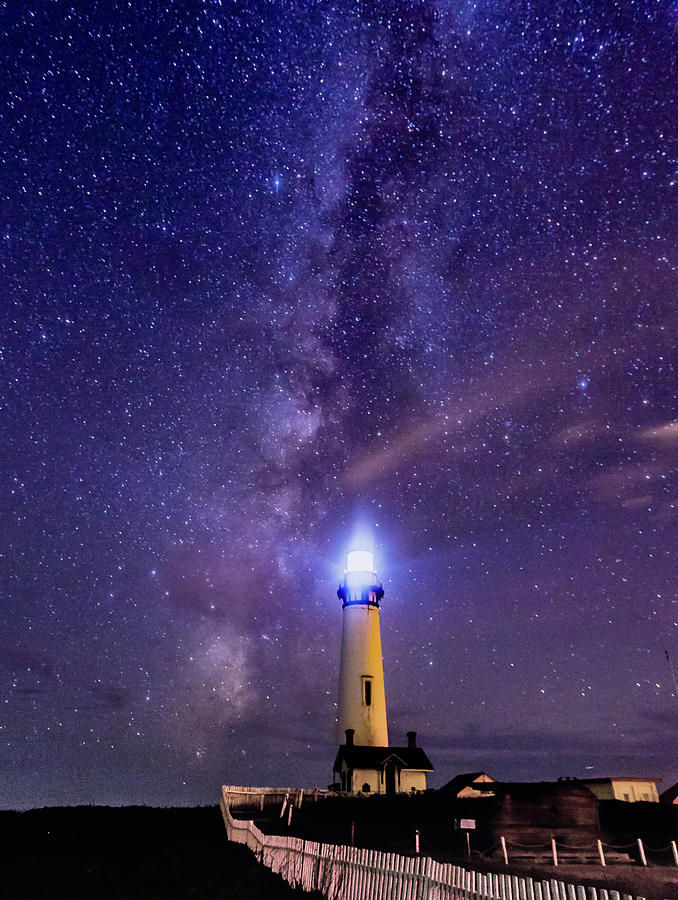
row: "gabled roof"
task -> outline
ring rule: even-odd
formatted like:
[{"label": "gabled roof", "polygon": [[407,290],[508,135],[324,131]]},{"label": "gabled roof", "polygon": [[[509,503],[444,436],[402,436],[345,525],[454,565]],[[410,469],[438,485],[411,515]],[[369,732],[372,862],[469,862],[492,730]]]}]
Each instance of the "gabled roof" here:
[{"label": "gabled roof", "polygon": [[[480,791],[492,789],[484,786],[487,784],[494,784],[494,780],[486,772],[480,772],[466,773],[458,775],[439,789],[438,793],[451,794],[455,796],[463,789],[472,786]],[[485,777],[483,781],[478,781],[481,777]]]},{"label": "gabled roof", "polygon": [[380,747],[344,744],[339,746],[333,769],[339,772],[343,761],[350,769],[381,769],[391,759],[402,769],[433,771],[433,766],[422,748],[416,747]]}]

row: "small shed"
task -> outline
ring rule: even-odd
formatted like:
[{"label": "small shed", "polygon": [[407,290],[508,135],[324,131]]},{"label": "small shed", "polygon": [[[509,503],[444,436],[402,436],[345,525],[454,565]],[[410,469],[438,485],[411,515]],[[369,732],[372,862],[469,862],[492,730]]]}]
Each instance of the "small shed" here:
[{"label": "small shed", "polygon": [[491,787],[494,783],[494,779],[485,772],[474,772],[461,774],[456,776],[437,791],[440,796],[458,799],[488,797],[494,796],[494,792]]}]

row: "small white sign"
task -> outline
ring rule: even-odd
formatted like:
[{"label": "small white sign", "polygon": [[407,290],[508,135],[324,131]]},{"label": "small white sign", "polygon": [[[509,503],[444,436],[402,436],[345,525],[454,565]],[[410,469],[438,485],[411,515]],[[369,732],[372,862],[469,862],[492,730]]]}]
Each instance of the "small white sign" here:
[{"label": "small white sign", "polygon": [[476,824],[475,819],[464,819],[462,818],[459,825],[460,829],[471,830],[475,830]]}]

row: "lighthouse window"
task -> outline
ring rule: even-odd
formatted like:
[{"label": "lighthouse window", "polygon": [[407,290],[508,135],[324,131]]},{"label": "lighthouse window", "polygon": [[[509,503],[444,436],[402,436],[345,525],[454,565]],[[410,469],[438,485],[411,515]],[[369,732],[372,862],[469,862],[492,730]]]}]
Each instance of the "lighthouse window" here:
[{"label": "lighthouse window", "polygon": [[372,705],[372,678],[363,678],[363,687],[364,703],[367,707]]}]

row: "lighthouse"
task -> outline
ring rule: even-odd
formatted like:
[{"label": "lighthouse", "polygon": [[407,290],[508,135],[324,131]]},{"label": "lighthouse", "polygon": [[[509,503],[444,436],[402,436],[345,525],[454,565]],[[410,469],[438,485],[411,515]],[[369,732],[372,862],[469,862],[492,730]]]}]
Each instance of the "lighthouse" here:
[{"label": "lighthouse", "polygon": [[343,581],[337,592],[343,607],[343,620],[340,665],[339,694],[339,746],[333,769],[333,788],[340,791],[365,794],[374,793],[389,794],[426,790],[426,775],[433,770],[430,760],[416,742],[416,731],[407,732],[407,746],[389,747],[379,613],[384,591],[375,571],[373,554],[365,549],[348,552]]},{"label": "lighthouse", "polygon": [[354,741],[358,745],[388,747],[388,735],[383,664],[380,630],[379,607],[384,591],[375,571],[372,552],[355,550],[348,553],[344,579],[337,592],[343,603],[343,617],[339,693],[339,739],[342,743],[346,729],[352,729]]}]

